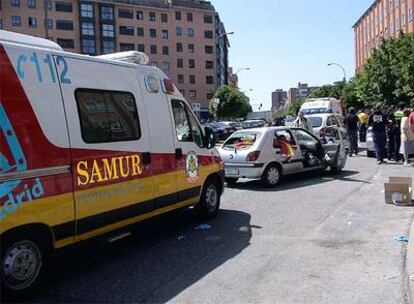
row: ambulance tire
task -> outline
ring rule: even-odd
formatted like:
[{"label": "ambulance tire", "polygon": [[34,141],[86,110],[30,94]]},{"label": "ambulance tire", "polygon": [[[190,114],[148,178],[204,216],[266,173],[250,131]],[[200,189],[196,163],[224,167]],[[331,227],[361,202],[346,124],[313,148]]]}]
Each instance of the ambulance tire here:
[{"label": "ambulance tire", "polygon": [[35,290],[44,280],[52,260],[52,246],[45,240],[44,235],[31,236],[27,234],[16,233],[12,235],[1,238],[1,267],[0,271],[1,288],[0,293],[1,303],[8,301],[20,301],[30,297]]},{"label": "ambulance tire", "polygon": [[217,180],[211,177],[206,180],[203,188],[201,196],[200,201],[195,207],[195,209],[199,217],[203,219],[207,219],[214,218],[218,214],[220,206],[220,192]]}]

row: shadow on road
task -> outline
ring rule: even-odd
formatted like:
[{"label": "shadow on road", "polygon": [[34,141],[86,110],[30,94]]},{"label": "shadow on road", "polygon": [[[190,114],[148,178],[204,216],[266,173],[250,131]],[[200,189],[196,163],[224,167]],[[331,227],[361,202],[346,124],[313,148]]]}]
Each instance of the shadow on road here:
[{"label": "shadow on road", "polygon": [[212,227],[207,230],[195,230],[202,223],[188,211],[181,211],[150,222],[135,226],[133,236],[111,244],[104,244],[96,242],[63,250],[58,253],[55,274],[47,287],[39,291],[37,296],[30,301],[40,303],[53,303],[60,302],[83,303],[87,302],[114,303],[155,303],[166,302],[238,254],[248,246],[252,235],[252,230],[257,226],[250,226],[250,215],[239,211],[222,210],[217,218],[208,222]]},{"label": "shadow on road", "polygon": [[245,190],[253,190],[257,191],[274,192],[294,189],[330,182],[337,180],[348,182],[354,182],[370,184],[369,182],[353,178],[351,177],[359,173],[358,171],[349,171],[345,170],[338,174],[335,174],[327,172],[320,172],[312,171],[304,173],[297,174],[285,176],[279,185],[273,188],[268,188],[263,185],[260,180],[242,180],[235,185],[230,188]]}]

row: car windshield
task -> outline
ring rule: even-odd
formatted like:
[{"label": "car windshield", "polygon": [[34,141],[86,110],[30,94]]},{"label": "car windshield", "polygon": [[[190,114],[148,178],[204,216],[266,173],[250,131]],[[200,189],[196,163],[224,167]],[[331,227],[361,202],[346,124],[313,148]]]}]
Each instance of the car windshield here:
[{"label": "car windshield", "polygon": [[309,117],[305,117],[308,119],[314,129],[315,128],[320,127],[322,124],[322,119],[321,117],[307,116]]},{"label": "car windshield", "polygon": [[238,132],[233,135],[224,143],[223,148],[223,149],[232,150],[239,150],[248,149],[254,145],[256,141],[260,138],[262,134],[259,132]]}]

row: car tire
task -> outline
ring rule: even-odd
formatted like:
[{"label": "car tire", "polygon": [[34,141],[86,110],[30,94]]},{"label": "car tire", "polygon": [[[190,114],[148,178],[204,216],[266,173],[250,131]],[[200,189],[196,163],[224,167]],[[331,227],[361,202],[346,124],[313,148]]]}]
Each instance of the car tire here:
[{"label": "car tire", "polygon": [[373,158],[377,155],[375,155],[375,151],[367,151],[367,157],[369,158]]},{"label": "car tire", "polygon": [[274,187],[279,184],[280,181],[282,177],[282,173],[280,168],[276,165],[274,164],[270,164],[266,169],[263,174],[261,179],[263,184],[267,187]]},{"label": "car tire", "polygon": [[238,183],[239,178],[225,178],[225,183],[226,181],[227,186],[232,186],[236,185],[237,181]]},{"label": "car tire", "polygon": [[218,214],[220,206],[220,193],[219,189],[218,184],[214,178],[208,178],[204,185],[199,203],[196,205],[196,209],[197,213],[201,218],[206,219],[214,218]]},{"label": "car tire", "polygon": [[46,277],[47,272],[52,261],[52,247],[39,236],[25,236],[17,234],[3,239],[2,238],[0,268],[1,288],[1,302],[12,300],[20,300],[31,295],[36,288],[43,282]]}]

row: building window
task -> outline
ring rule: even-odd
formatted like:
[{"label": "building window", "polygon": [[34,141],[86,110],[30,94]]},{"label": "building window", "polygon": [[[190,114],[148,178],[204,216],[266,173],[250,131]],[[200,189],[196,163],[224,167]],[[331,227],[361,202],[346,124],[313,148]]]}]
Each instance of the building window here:
[{"label": "building window", "polygon": [[195,51],[195,49],[194,44],[188,44],[188,49],[189,53],[194,53]]},{"label": "building window", "polygon": [[150,65],[153,66],[158,66],[158,62],[156,61],[151,61]]},{"label": "building window", "polygon": [[120,50],[123,51],[131,51],[135,50],[135,45],[131,43],[120,43]]},{"label": "building window", "polygon": [[197,92],[194,90],[190,90],[189,93],[189,98],[194,100],[195,99],[197,98]]},{"label": "building window", "polygon": [[55,5],[55,10],[59,12],[71,12],[73,11],[72,4],[73,3],[63,2],[56,2]]},{"label": "building window", "polygon": [[212,24],[213,22],[213,16],[211,15],[204,15],[204,23],[208,24]]},{"label": "building window", "polygon": [[407,22],[406,23],[406,19],[407,21],[406,16],[404,12],[402,15],[402,21],[401,19],[402,27],[404,27],[405,26]]},{"label": "building window", "polygon": [[162,13],[161,16],[161,22],[166,23],[168,23],[168,15],[166,13]]},{"label": "building window", "polygon": [[112,24],[102,24],[102,36],[105,37],[113,38],[115,35],[114,25]]},{"label": "building window", "polygon": [[163,63],[162,61],[161,68],[163,71],[168,71],[166,72],[170,71],[170,63],[165,61]]},{"label": "building window", "polygon": [[204,36],[206,39],[212,39],[213,37],[213,31],[205,31]]},{"label": "building window", "polygon": [[45,21],[45,25],[47,29],[53,29],[53,20],[51,19],[46,19]]},{"label": "building window", "polygon": [[140,52],[144,52],[145,54],[145,45],[143,44],[138,44],[138,51]]},{"label": "building window", "polygon": [[189,37],[194,37],[194,29],[193,28],[189,28],[187,31],[188,38]]},{"label": "building window", "polygon": [[183,66],[183,59],[179,58],[178,60],[177,58],[177,68],[183,68],[184,64]]},{"label": "building window", "polygon": [[36,0],[27,0],[28,7],[31,8],[36,8]]},{"label": "building window", "polygon": [[206,84],[214,84],[214,77],[212,76],[206,76]]},{"label": "building window", "polygon": [[52,0],[45,0],[44,4],[47,9],[50,10],[52,9]]},{"label": "building window", "polygon": [[162,35],[161,35],[163,39],[168,39],[168,30],[162,30]]},{"label": "building window", "polygon": [[150,48],[150,53],[153,54],[157,54],[157,46],[155,45],[151,45]]},{"label": "building window", "polygon": [[183,84],[184,82],[184,75],[180,74],[177,75],[177,80],[179,84]]},{"label": "building window", "polygon": [[67,20],[56,20],[56,29],[61,30],[73,30],[73,21]]},{"label": "building window", "polygon": [[118,11],[118,17],[120,18],[133,19],[133,11],[128,9],[123,9],[119,8]]},{"label": "building window", "polygon": [[10,0],[10,5],[13,7],[20,7],[20,0]]},{"label": "building window", "polygon": [[85,143],[102,143],[137,140],[141,137],[141,133],[136,103],[133,95],[128,92],[118,92],[98,90],[82,89],[78,89],[75,93],[76,100],[79,114],[82,138]]},{"label": "building window", "polygon": [[190,75],[189,78],[189,83],[191,84],[195,84],[196,82],[195,75]]},{"label": "building window", "polygon": [[91,22],[83,22],[81,23],[82,35],[87,36],[93,36],[95,35],[94,30],[94,24]]},{"label": "building window", "polygon": [[214,68],[214,64],[213,61],[206,61],[206,66],[205,64],[206,69],[213,69]]},{"label": "building window", "polygon": [[28,26],[31,28],[36,28],[37,26],[37,21],[36,17],[29,17],[28,20]]},{"label": "building window", "polygon": [[96,47],[95,40],[93,39],[82,39],[82,53],[84,54],[95,55],[96,53]]},{"label": "building window", "polygon": [[182,43],[177,43],[176,46],[176,51],[179,52],[183,52],[183,47]]},{"label": "building window", "polygon": [[182,28],[180,27],[176,27],[176,36],[182,36]]},{"label": "building window", "polygon": [[86,18],[93,18],[94,16],[93,5],[91,4],[81,4],[81,17]]},{"label": "building window", "polygon": [[107,54],[114,53],[115,51],[115,42],[113,41],[108,41],[104,40],[102,44],[102,50],[103,54]]},{"label": "building window", "polygon": [[213,54],[213,46],[205,46],[205,53],[208,54]]},{"label": "building window", "polygon": [[181,12],[177,11],[175,13],[175,20],[181,20]]},{"label": "building window", "polygon": [[145,35],[144,32],[144,28],[140,27],[138,27],[137,30],[137,36],[143,37]]},{"label": "building window", "polygon": [[112,7],[106,6],[102,6],[101,9],[101,16],[102,20],[114,20],[114,8]]},{"label": "building window", "polygon": [[66,49],[74,49],[74,41],[73,39],[69,39],[57,38],[56,42],[63,48]]},{"label": "building window", "polygon": [[395,31],[398,31],[400,28],[400,20],[398,16],[395,21]]},{"label": "building window", "polygon": [[165,55],[169,55],[169,47],[167,46],[163,46],[162,49],[162,54]]},{"label": "building window", "polygon": [[412,11],[413,12],[412,8],[410,8],[408,12],[408,20],[411,21],[412,21],[413,17]]},{"label": "building window", "polygon": [[156,14],[154,12],[150,12],[149,15],[149,21],[154,22],[156,21]]},{"label": "building window", "polygon": [[188,64],[190,69],[194,69],[195,67],[195,60],[193,59],[189,59]]},{"label": "building window", "polygon": [[149,31],[150,35],[151,38],[156,38],[157,34],[156,29],[150,29],[150,33]]},{"label": "building window", "polygon": [[181,90],[181,88],[179,91],[184,98],[185,96],[185,90]]},{"label": "building window", "polygon": [[187,21],[192,22],[193,20],[193,14],[191,13],[187,13]]},{"label": "building window", "polygon": [[136,11],[136,16],[137,20],[143,20],[144,18],[144,16],[143,11]]},{"label": "building window", "polygon": [[134,28],[130,26],[120,26],[119,28],[119,32],[121,35],[125,35],[134,36]]}]

